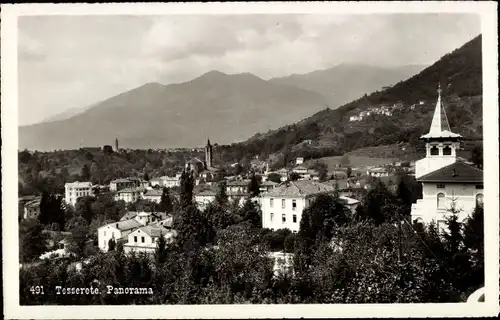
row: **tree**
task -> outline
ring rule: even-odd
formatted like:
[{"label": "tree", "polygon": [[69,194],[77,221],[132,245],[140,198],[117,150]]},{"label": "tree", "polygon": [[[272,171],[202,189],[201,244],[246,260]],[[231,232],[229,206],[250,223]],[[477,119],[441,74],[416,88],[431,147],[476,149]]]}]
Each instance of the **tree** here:
[{"label": "tree", "polygon": [[116,242],[114,239],[115,238],[111,238],[110,240],[109,238],[108,245],[108,251],[113,251],[115,250]]},{"label": "tree", "polygon": [[46,251],[45,242],[45,237],[42,232],[43,229],[43,225],[39,223],[35,221],[30,221],[20,224],[19,236],[20,238],[20,262],[28,262],[37,259],[42,253]]},{"label": "tree", "polygon": [[90,168],[85,164],[82,168],[80,173],[82,180],[87,181],[89,181],[91,177]]},{"label": "tree", "polygon": [[111,145],[104,145],[103,148],[103,153],[109,155],[113,154],[113,149]]},{"label": "tree", "polygon": [[160,232],[160,234],[155,252],[155,258],[157,263],[159,264],[163,264],[167,259],[167,250],[166,246],[167,246],[166,240],[162,232]]},{"label": "tree", "polygon": [[295,181],[299,179],[300,177],[300,175],[298,173],[294,172],[290,172],[289,177],[290,181]]},{"label": "tree", "polygon": [[150,180],[149,176],[147,172],[145,172],[143,176],[143,180],[148,181]]},{"label": "tree", "polygon": [[222,181],[217,184],[217,191],[215,197],[215,204],[221,208],[226,208],[228,203],[228,197],[227,193],[226,188],[227,185],[225,181]]},{"label": "tree", "polygon": [[71,233],[70,242],[70,246],[69,251],[74,253],[78,257],[83,257],[87,239],[88,231],[88,227],[79,225],[68,231],[72,232]]},{"label": "tree", "polygon": [[167,213],[171,212],[173,208],[172,201],[169,194],[169,188],[165,187],[164,186],[163,190],[160,203],[160,208],[161,206],[162,211]]},{"label": "tree", "polygon": [[481,146],[477,145],[472,149],[471,154],[470,161],[472,162],[478,167],[482,169],[483,165],[483,150]]},{"label": "tree", "polygon": [[241,217],[241,221],[245,223],[245,222],[249,224],[251,227],[256,228],[261,228],[262,226],[262,217],[261,219],[262,214],[259,205],[253,201],[249,198],[247,198],[244,203],[242,207],[239,210],[239,216]]},{"label": "tree", "polygon": [[346,174],[348,178],[350,178],[352,174],[352,169],[351,167],[347,167]]},{"label": "tree", "polygon": [[277,173],[270,173],[267,177],[268,180],[276,183],[281,183],[281,176]]},{"label": "tree", "polygon": [[259,181],[256,176],[255,174],[252,174],[249,184],[248,189],[252,197],[256,197],[258,196],[260,192],[260,188]]},{"label": "tree", "polygon": [[180,204],[181,208],[186,208],[191,205],[192,205],[193,201],[193,197],[194,179],[191,173],[184,170],[180,178]]}]

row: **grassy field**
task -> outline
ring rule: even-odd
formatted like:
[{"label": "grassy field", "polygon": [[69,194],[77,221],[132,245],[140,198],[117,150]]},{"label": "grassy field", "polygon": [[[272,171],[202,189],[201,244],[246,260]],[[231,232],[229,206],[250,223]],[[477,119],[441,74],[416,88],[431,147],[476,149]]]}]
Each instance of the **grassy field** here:
[{"label": "grassy field", "polygon": [[[350,167],[358,167],[373,166],[377,166],[391,163],[395,161],[400,161],[396,158],[376,158],[372,157],[354,156],[349,156]],[[325,163],[328,167],[328,171],[333,171],[337,166],[337,165],[341,163],[342,156],[333,156],[331,157],[325,157],[317,159]]]}]

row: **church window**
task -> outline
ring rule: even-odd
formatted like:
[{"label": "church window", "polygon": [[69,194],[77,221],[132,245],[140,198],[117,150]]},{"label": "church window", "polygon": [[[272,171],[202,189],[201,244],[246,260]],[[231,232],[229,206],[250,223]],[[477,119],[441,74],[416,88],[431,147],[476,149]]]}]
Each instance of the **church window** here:
[{"label": "church window", "polygon": [[439,150],[436,146],[432,146],[434,147],[431,147],[430,152],[431,155],[439,155]]},{"label": "church window", "polygon": [[445,184],[437,184],[437,188],[441,188],[439,189],[445,188]]},{"label": "church window", "polygon": [[445,195],[443,193],[439,193],[437,196],[437,208],[440,209],[445,209]]},{"label": "church window", "polygon": [[482,207],[484,202],[483,195],[484,194],[480,194],[480,193],[476,195],[476,205],[480,206],[481,207]]},{"label": "church window", "polygon": [[452,153],[451,147],[447,146],[446,146],[444,147],[443,148],[443,155],[451,155]]}]

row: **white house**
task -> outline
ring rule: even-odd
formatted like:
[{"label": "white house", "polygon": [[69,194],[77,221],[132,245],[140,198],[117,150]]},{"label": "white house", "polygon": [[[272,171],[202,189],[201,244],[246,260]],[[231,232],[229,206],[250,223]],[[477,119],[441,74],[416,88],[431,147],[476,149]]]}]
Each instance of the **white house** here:
[{"label": "white house", "polygon": [[[195,197],[195,202],[200,210],[205,210],[208,205],[215,200],[216,194],[218,192],[212,189],[204,190],[195,194],[194,199]],[[246,198],[250,194],[241,192],[227,192],[228,200],[231,201],[236,201],[236,199],[241,207],[244,203]]]},{"label": "white house", "polygon": [[267,192],[278,185],[278,183],[271,181],[267,180],[262,182],[259,187],[260,192]]},{"label": "white house", "polygon": [[70,183],[66,183],[65,186],[65,199],[66,204],[70,204],[74,206],[76,203],[78,198],[84,197],[87,196],[92,196],[94,195],[91,182],[81,182],[75,181],[77,182]]},{"label": "white house", "polygon": [[137,201],[137,200],[142,198],[144,192],[146,191],[145,188],[139,187],[134,187],[132,188],[127,188],[117,191],[115,195],[115,201],[119,201],[121,200],[126,202],[127,203],[132,203]]},{"label": "white house", "polygon": [[158,203],[162,202],[161,201],[161,197],[163,192],[162,190],[150,189],[148,190],[146,190],[142,195],[142,199],[147,200]]},{"label": "white house", "polygon": [[110,239],[114,239],[117,242],[126,239],[128,235],[135,229],[144,225],[134,218],[128,220],[110,223],[101,227],[97,229],[98,235],[98,246],[102,251],[107,252],[109,247],[108,246]]},{"label": "white house", "polygon": [[226,192],[229,194],[233,194],[240,193],[245,194],[249,192],[248,188],[250,183],[250,179],[243,179],[245,180],[240,180],[228,181],[226,185]]},{"label": "white house", "polygon": [[308,169],[304,166],[298,165],[299,166],[295,166],[292,171],[300,175],[306,175],[308,173]]},{"label": "white house", "polygon": [[36,199],[26,203],[24,206],[24,219],[34,219],[38,217],[40,213],[40,199]]},{"label": "white house", "polygon": [[154,253],[157,247],[157,243],[161,235],[166,239],[167,243],[172,242],[176,234],[175,230],[171,230],[161,226],[157,225],[148,225],[139,228],[128,234],[127,238],[128,242],[124,244],[124,253],[139,252]]},{"label": "white house", "polygon": [[123,189],[128,188],[136,187],[136,182],[128,179],[119,178],[121,179],[116,179],[111,181],[109,187],[111,192],[116,192]]},{"label": "white house", "polygon": [[354,214],[357,207],[358,207],[360,203],[361,202],[355,199],[344,196],[339,196],[339,200],[348,208],[350,209],[353,214]]},{"label": "white house", "polygon": [[304,158],[302,157],[297,157],[296,160],[296,165],[300,165],[303,164],[304,160]]},{"label": "white house", "polygon": [[267,192],[261,195],[262,221],[263,228],[267,228],[275,230],[287,228],[295,232],[299,230],[302,212],[315,198],[318,194],[325,193],[332,193],[336,190],[333,186],[311,180],[300,180],[296,181],[291,181],[283,183]]},{"label": "white house", "polygon": [[437,223],[438,229],[443,230],[447,218],[450,214],[450,209],[454,206],[458,211],[459,220],[462,221],[472,213],[476,205],[483,205],[483,171],[476,168],[456,158],[456,152],[460,144],[461,136],[451,131],[444,109],[441,104],[441,90],[438,88],[438,98],[429,133],[420,138],[426,142],[426,157],[416,162],[415,174],[416,180],[422,183],[423,193],[423,198],[412,205],[412,220],[427,223],[433,221]]}]

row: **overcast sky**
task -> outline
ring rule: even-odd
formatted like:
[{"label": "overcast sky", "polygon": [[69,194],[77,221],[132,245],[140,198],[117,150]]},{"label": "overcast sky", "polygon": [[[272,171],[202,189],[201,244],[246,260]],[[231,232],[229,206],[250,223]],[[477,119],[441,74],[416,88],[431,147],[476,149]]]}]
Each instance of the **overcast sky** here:
[{"label": "overcast sky", "polygon": [[35,123],[69,109],[87,106],[149,82],[172,83],[188,81],[210,70],[217,70],[228,73],[250,72],[265,79],[329,68],[341,63],[362,63],[382,66],[416,64],[431,64],[447,53],[459,47],[480,33],[480,21],[478,16],[461,14],[397,14],[393,15],[278,15],[118,16],[40,16],[22,17],[18,19],[19,125]]}]

